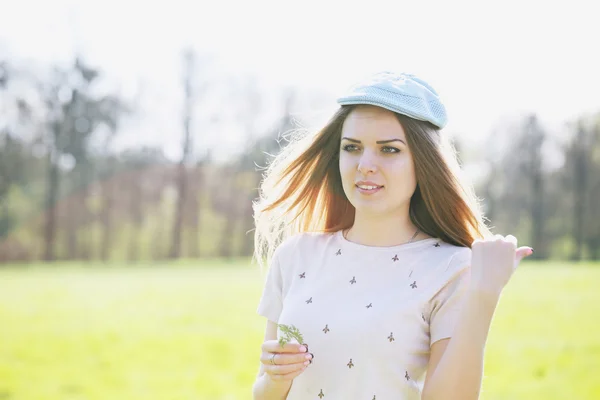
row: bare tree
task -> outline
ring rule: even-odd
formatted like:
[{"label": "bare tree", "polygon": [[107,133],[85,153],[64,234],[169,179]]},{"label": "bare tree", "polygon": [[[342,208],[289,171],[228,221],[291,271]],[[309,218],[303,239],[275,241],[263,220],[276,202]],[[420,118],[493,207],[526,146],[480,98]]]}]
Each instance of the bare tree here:
[{"label": "bare tree", "polygon": [[129,200],[129,209],[132,221],[132,229],[129,239],[129,243],[127,252],[127,256],[130,261],[139,261],[139,235],[142,231],[143,218],[144,212],[144,207],[142,191],[143,174],[130,173],[127,177]]},{"label": "bare tree", "polygon": [[536,251],[536,257],[541,258],[547,258],[546,247],[544,236],[545,231],[544,222],[546,217],[544,200],[545,194],[544,177],[542,159],[542,147],[546,138],[546,134],[540,125],[536,116],[532,115],[527,119],[525,129],[525,135],[523,139],[524,148],[528,150],[525,154],[530,155],[522,161],[524,161],[524,170],[530,186],[529,194],[530,200],[529,204],[531,221],[531,240],[532,246]]},{"label": "bare tree", "polygon": [[600,260],[600,209],[599,205],[600,193],[600,112],[594,118],[590,131],[589,162],[588,169],[589,187],[587,193],[587,203],[586,223],[584,231],[585,233],[585,240],[590,257],[594,260]]},{"label": "bare tree", "polygon": [[192,117],[193,89],[195,61],[195,55],[190,49],[184,53],[184,91],[185,95],[183,116],[184,134],[182,145],[182,153],[177,172],[177,196],[174,222],[173,226],[171,248],[169,254],[169,258],[176,258],[180,257],[181,249],[181,238],[186,199],[188,194],[188,187],[187,164],[189,160],[192,147],[192,138],[190,126]]},{"label": "bare tree", "polygon": [[598,214],[597,200],[591,194],[599,191],[596,185],[600,185],[600,179],[597,175],[600,169],[594,159],[594,154],[600,154],[600,143],[598,139],[598,125],[589,122],[586,118],[580,117],[574,125],[574,134],[565,149],[565,164],[563,173],[565,178],[566,189],[571,192],[572,206],[572,237],[574,244],[571,256],[572,260],[581,260],[584,255],[584,249],[586,242],[593,244],[597,239],[594,231],[600,230],[592,217]]},{"label": "bare tree", "polygon": [[87,198],[89,185],[93,178],[93,163],[90,157],[90,140],[99,124],[107,124],[115,126],[122,110],[122,103],[113,96],[99,97],[94,93],[93,86],[99,76],[99,71],[88,66],[77,56],[72,67],[67,69],[54,68],[50,82],[40,82],[38,86],[48,112],[46,145],[48,166],[47,171],[45,203],[46,209],[46,222],[44,232],[44,259],[50,261],[54,259],[54,248],[57,225],[57,201],[61,185],[60,163],[68,155],[74,162],[74,168],[71,174],[74,178],[74,188],[82,190],[81,200],[72,206],[70,222],[67,226],[68,257],[73,258],[77,255],[77,228],[81,224],[77,222],[90,220],[85,199]]},{"label": "bare tree", "polygon": [[188,176],[189,194],[184,208],[185,208],[186,221],[185,226],[189,234],[189,239],[187,243],[188,253],[189,257],[196,258],[200,256],[200,250],[199,246],[200,242],[199,234],[200,224],[200,203],[199,192],[200,194],[204,175],[204,162],[200,161],[190,172]]},{"label": "bare tree", "polygon": [[588,186],[588,178],[587,169],[588,165],[587,142],[587,135],[584,127],[579,124],[571,146],[570,153],[572,160],[572,170],[573,188],[572,193],[574,202],[572,210],[573,214],[573,230],[574,248],[571,257],[574,261],[582,259],[582,252],[584,240],[585,210],[586,212],[586,193]]},{"label": "bare tree", "polygon": [[[487,216],[491,221],[493,228],[518,233],[529,233],[529,241],[535,250],[535,257],[542,258],[547,256],[546,248],[545,223],[546,217],[544,200],[546,192],[544,184],[544,168],[542,154],[542,147],[547,135],[535,115],[530,115],[513,126],[506,126],[497,129],[494,135],[489,139],[487,147],[489,172],[486,180],[482,186],[487,208]],[[497,138],[510,136],[510,140],[502,150],[498,151],[502,144],[497,143]]]},{"label": "bare tree", "polygon": [[254,242],[254,237],[253,233],[254,225],[254,220],[252,204],[258,195],[258,187],[262,178],[262,170],[281,149],[280,140],[282,135],[287,133],[291,130],[297,128],[292,115],[292,109],[297,98],[297,94],[294,90],[290,89],[284,93],[282,113],[278,121],[269,133],[257,139],[252,146],[252,151],[248,154],[244,163],[245,169],[252,172],[251,177],[251,190],[248,195],[244,200],[243,211],[241,221],[243,229],[244,239],[242,247],[242,254],[247,256],[253,254]]}]

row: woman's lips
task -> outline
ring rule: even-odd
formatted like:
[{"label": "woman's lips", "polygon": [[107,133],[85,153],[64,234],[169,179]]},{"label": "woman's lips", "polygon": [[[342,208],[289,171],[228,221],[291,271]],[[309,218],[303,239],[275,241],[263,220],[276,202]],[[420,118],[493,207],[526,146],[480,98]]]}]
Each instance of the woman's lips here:
[{"label": "woman's lips", "polygon": [[367,195],[371,195],[376,193],[383,189],[385,187],[381,186],[377,187],[373,189],[364,189],[358,186],[356,186],[356,187],[360,193]]}]

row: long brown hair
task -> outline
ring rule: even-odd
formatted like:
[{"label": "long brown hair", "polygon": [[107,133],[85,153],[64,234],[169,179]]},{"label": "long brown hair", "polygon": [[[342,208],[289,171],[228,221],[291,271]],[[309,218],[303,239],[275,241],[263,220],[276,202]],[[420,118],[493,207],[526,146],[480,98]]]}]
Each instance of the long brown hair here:
[{"label": "long brown hair", "polygon": [[[259,197],[253,204],[255,227],[255,245],[254,258],[263,266],[267,264],[279,243],[288,237],[301,232],[333,232],[351,227],[354,223],[355,209],[344,194],[339,168],[339,159],[341,132],[345,119],[356,106],[341,106],[323,128],[313,136],[307,135],[292,140],[275,158],[266,169],[259,190]],[[489,235],[472,188],[461,174],[456,154],[450,143],[433,124],[395,113],[405,132],[408,144],[413,156],[417,186],[410,203],[410,216],[412,223],[425,233],[457,246],[470,247],[474,240]]]}]

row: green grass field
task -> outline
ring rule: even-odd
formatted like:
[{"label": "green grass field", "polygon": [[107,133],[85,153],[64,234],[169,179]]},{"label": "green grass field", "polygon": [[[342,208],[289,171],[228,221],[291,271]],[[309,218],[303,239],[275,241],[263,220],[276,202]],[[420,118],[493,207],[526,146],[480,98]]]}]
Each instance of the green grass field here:
[{"label": "green grass field", "polygon": [[[134,400],[251,399],[251,387],[255,377],[265,321],[255,313],[264,280],[257,267],[244,260],[231,264],[215,261],[201,264],[157,264],[129,268],[67,265],[16,267],[0,267],[0,400],[55,400],[59,399]],[[524,263],[508,286],[497,311],[487,349],[483,399],[564,400],[600,399],[600,265],[539,264]]]}]

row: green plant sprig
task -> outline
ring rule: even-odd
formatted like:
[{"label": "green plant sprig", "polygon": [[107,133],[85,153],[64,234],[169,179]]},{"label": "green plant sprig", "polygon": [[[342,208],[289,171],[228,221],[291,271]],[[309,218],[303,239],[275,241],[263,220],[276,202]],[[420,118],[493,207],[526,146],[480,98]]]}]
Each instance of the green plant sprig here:
[{"label": "green plant sprig", "polygon": [[281,330],[283,334],[280,338],[279,341],[280,346],[283,347],[290,341],[294,338],[298,343],[303,344],[304,340],[302,335],[298,329],[293,325],[278,324],[278,326]]}]

